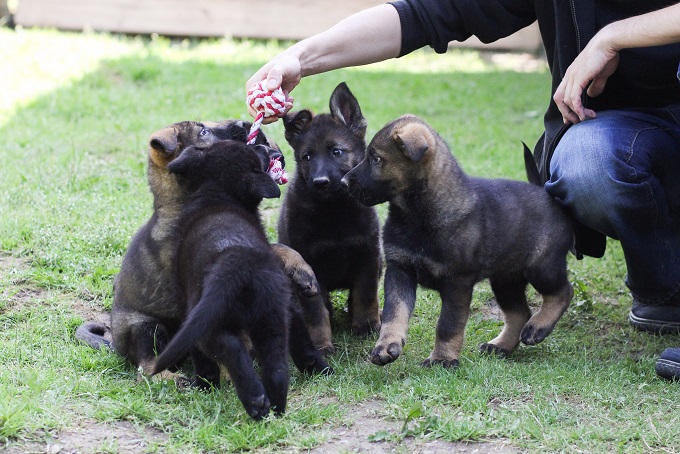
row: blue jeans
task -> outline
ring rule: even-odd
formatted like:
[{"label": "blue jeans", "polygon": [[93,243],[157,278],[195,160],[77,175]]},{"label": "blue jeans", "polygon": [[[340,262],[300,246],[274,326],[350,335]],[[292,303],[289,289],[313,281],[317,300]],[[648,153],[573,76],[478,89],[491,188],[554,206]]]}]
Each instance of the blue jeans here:
[{"label": "blue jeans", "polygon": [[570,127],[557,146],[550,164],[551,179],[546,183],[547,191],[570,209],[575,218],[585,225],[621,242],[627,267],[626,283],[637,301],[646,304],[680,304],[680,104],[663,108],[599,111],[595,119],[584,121]]}]

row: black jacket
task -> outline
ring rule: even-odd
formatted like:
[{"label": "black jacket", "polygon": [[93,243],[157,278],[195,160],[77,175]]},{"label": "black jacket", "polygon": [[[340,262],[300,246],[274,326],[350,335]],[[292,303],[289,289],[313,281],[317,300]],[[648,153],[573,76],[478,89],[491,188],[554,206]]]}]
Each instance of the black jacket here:
[{"label": "black jacket", "polygon": [[[398,0],[391,3],[399,13],[402,29],[401,56],[428,45],[439,53],[447,52],[449,41],[462,41],[473,35],[486,44],[508,36],[537,20],[552,78],[552,94],[556,89],[569,65],[599,29],[611,22],[675,4],[678,0],[647,0],[643,2],[635,0]],[[655,107],[680,103],[680,86],[676,78],[680,56],[680,44],[652,48],[623,50],[620,54],[620,62],[617,71],[608,81],[604,92],[596,98],[584,97],[584,104],[595,110],[641,107]],[[563,124],[562,117],[551,97],[544,119],[545,131],[534,147],[534,156],[544,182],[549,179],[549,163],[556,145],[569,126]],[[579,224],[576,248],[579,253],[599,257],[603,255],[605,247],[605,237]]]}]

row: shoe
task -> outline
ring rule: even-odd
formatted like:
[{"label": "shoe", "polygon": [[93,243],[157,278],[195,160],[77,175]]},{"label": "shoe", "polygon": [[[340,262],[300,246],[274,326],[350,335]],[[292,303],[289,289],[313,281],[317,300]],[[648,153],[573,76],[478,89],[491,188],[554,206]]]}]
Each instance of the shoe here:
[{"label": "shoe", "polygon": [[635,329],[652,333],[663,334],[676,334],[680,333],[680,304],[667,304],[661,305],[645,304],[641,303],[634,299],[632,308],[629,314],[629,320]]},{"label": "shoe", "polygon": [[680,380],[680,346],[675,348],[666,348],[657,361],[655,367],[656,372],[659,376],[668,380]]}]

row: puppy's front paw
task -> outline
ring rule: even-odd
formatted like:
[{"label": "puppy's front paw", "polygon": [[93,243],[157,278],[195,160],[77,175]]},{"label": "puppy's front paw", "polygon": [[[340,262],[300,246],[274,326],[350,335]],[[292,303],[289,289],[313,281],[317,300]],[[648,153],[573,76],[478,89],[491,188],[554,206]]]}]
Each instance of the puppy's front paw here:
[{"label": "puppy's front paw", "polygon": [[531,324],[532,323],[527,323],[523,328],[520,334],[520,340],[526,345],[535,345],[543,341],[552,331],[553,326],[545,327],[538,327]]},{"label": "puppy's front paw", "polygon": [[402,343],[393,342],[386,345],[387,346],[378,344],[373,350],[371,354],[371,363],[378,365],[385,365],[390,363],[394,361],[402,354],[402,348],[403,340]]},{"label": "puppy's front paw", "polygon": [[504,359],[510,355],[510,351],[502,348],[494,344],[488,343],[483,343],[479,345],[479,352],[483,354],[487,354],[494,355],[499,358]]},{"label": "puppy's front paw", "polygon": [[421,367],[429,368],[436,365],[440,365],[446,369],[457,369],[459,366],[459,359],[434,359],[428,358],[421,363]]},{"label": "puppy's front paw", "polygon": [[258,396],[254,396],[250,398],[246,401],[246,399],[242,402],[247,413],[256,421],[266,417],[269,412],[270,406],[270,402],[266,395],[263,394]]}]

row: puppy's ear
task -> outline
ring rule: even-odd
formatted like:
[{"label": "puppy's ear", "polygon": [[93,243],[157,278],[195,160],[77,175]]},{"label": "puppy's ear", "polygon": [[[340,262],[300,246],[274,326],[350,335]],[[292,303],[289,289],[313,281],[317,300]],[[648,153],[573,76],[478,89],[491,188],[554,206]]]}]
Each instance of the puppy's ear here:
[{"label": "puppy's ear", "polygon": [[336,87],[331,96],[329,104],[332,117],[342,122],[357,136],[363,139],[366,133],[367,123],[363,116],[358,102],[349,89],[344,81]]},{"label": "puppy's ear", "polygon": [[253,176],[248,185],[248,189],[251,194],[258,199],[269,198],[279,198],[281,194],[278,184],[272,179],[270,175],[264,172],[257,172],[252,174]]},{"label": "puppy's ear", "polygon": [[174,153],[177,149],[178,145],[178,128],[171,126],[160,130],[152,134],[149,140],[149,157],[156,166],[165,167],[172,158]]},{"label": "puppy's ear", "polygon": [[172,173],[179,175],[184,175],[203,161],[205,156],[204,152],[192,146],[182,151],[182,152],[179,156],[168,164],[168,170]]},{"label": "puppy's ear", "polygon": [[305,109],[300,111],[294,112],[287,114],[283,117],[283,121],[285,130],[285,137],[289,144],[294,147],[294,144],[298,142],[300,136],[304,131],[308,129],[313,117],[313,113],[309,110]]},{"label": "puppy's ear", "polygon": [[403,152],[414,162],[419,161],[428,150],[436,146],[435,140],[430,130],[424,125],[417,123],[409,123],[396,129],[392,134],[392,139],[398,147]]}]

